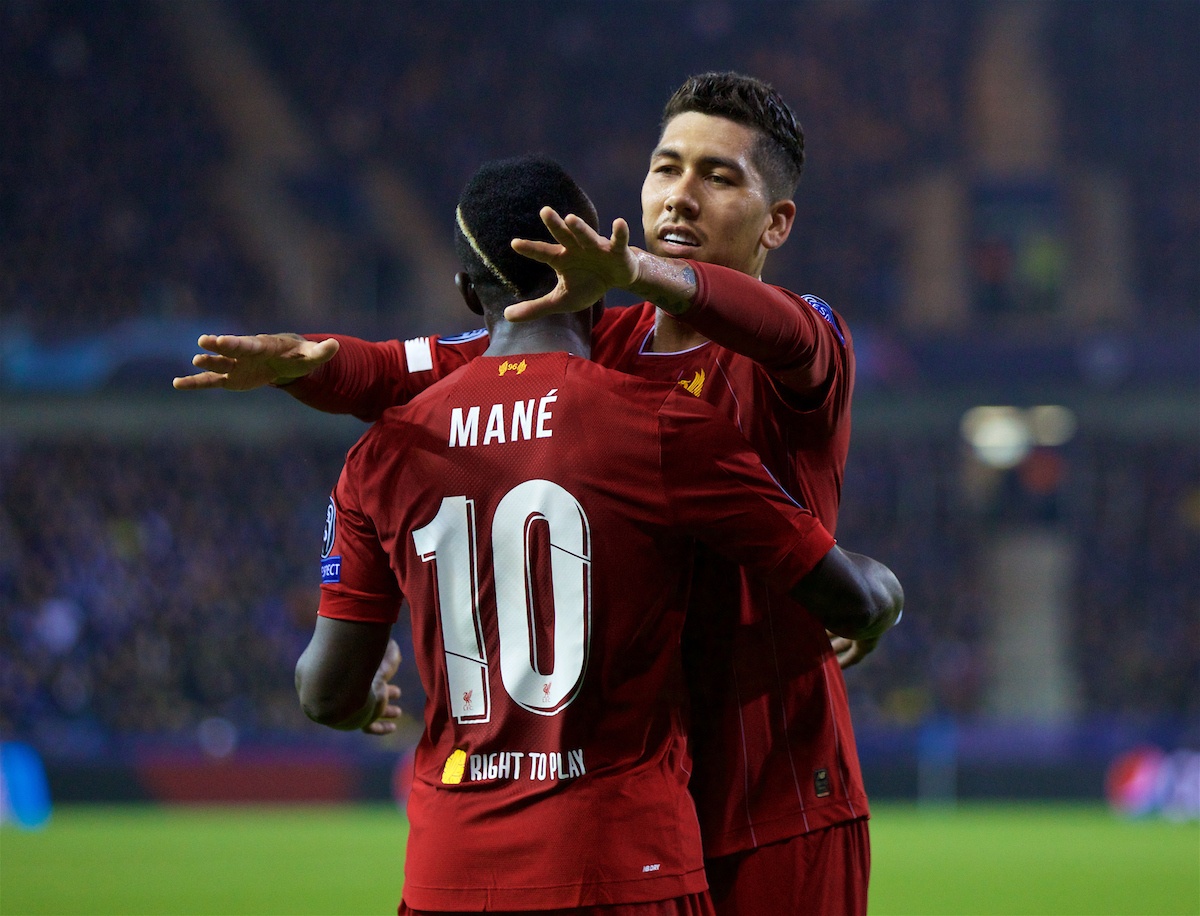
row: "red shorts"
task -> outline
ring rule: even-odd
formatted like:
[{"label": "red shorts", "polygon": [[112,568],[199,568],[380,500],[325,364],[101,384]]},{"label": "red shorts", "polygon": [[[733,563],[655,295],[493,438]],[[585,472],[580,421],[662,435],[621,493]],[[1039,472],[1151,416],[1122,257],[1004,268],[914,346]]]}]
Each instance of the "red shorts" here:
[{"label": "red shorts", "polygon": [[862,818],[743,852],[707,860],[705,864],[713,903],[719,916],[761,916],[765,914],[804,914],[808,916],[862,916],[866,915],[870,865],[870,851],[867,818]]},{"label": "red shorts", "polygon": [[[488,911],[497,916],[593,916],[716,916],[708,891],[659,901],[622,904],[586,906],[574,908],[528,911]],[[455,913],[410,909],[402,899],[398,909],[398,916],[470,916],[460,911]]]}]

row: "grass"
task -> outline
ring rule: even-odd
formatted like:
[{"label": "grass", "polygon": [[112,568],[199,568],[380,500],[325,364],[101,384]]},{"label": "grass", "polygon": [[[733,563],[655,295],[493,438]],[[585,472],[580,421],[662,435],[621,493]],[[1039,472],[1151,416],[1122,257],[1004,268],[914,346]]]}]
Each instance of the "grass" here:
[{"label": "grass", "polygon": [[[0,827],[0,914],[394,914],[401,888],[406,821],[389,806],[307,808],[58,807],[46,829],[28,833],[9,826]],[[909,914],[1062,914],[1145,916],[1152,914],[1200,914],[1200,824],[1121,820],[1098,806],[968,806],[935,812],[910,806],[877,804],[872,825],[873,867],[871,911],[874,916]]]},{"label": "grass", "polygon": [[1154,914],[1200,914],[1200,824],[1156,820],[1130,821],[1115,816],[1102,806],[977,806],[935,811],[911,807],[875,805],[873,811],[871,913],[898,916],[904,914],[973,916],[985,914],[1068,916],[1150,916]]},{"label": "grass", "polygon": [[0,829],[0,914],[265,914],[316,914],[395,913],[403,881],[403,858],[408,822],[392,807],[241,808],[75,807],[57,807],[46,829],[23,833],[8,825]]}]

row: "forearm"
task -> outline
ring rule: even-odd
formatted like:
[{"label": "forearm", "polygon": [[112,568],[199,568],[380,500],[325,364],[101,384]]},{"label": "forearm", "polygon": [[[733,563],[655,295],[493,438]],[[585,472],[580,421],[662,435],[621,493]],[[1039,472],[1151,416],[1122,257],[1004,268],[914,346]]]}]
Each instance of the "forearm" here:
[{"label": "forearm", "polygon": [[388,672],[381,673],[380,667],[387,651],[389,627],[385,625],[335,621],[319,616],[313,638],[300,657],[295,667],[295,686],[302,710],[313,722],[341,730],[359,729],[373,721],[386,703]]},{"label": "forearm", "polygon": [[338,340],[340,347],[335,357],[309,374],[281,387],[290,395],[305,405],[328,413],[351,414],[367,422],[373,422],[389,407],[404,401],[404,395],[400,382],[405,370],[402,345],[399,341],[372,342],[341,335],[304,335],[311,340],[320,340],[331,336]]},{"label": "forearm", "polygon": [[694,267],[695,288],[688,308],[677,313],[678,319],[720,345],[760,363],[793,389],[801,392],[824,384],[836,370],[841,348],[834,330],[809,304],[787,292],[741,272],[710,264],[686,262]]},{"label": "forearm", "polygon": [[903,607],[903,590],[897,578],[888,567],[872,558],[835,548],[812,571],[793,588],[791,594],[832,633],[852,639],[877,639],[899,620]]},{"label": "forearm", "polygon": [[313,715],[308,708],[304,708],[307,716],[313,721],[337,730],[353,731],[363,729],[378,717],[383,700],[373,687],[372,691],[368,694],[360,707],[340,717],[334,718],[329,717],[319,718]]},{"label": "forearm", "polygon": [[637,249],[635,258],[637,267],[636,277],[626,290],[677,317],[691,310],[697,291],[697,280],[695,268],[688,261],[657,256]]}]

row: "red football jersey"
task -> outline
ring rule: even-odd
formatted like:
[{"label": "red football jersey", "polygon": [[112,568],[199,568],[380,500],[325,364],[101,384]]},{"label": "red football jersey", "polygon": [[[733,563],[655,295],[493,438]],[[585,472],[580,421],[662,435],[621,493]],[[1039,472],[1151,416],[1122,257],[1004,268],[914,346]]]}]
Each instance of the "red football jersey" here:
[{"label": "red football jersey", "polygon": [[[685,654],[693,700],[692,736],[696,770],[691,787],[700,815],[707,856],[726,855],[869,814],[843,676],[823,626],[810,614],[798,614],[792,601],[772,593],[745,571],[714,555],[697,564],[692,606],[705,612],[690,617]],[[689,322],[703,331],[712,303],[755,330],[744,345],[759,361],[712,342],[680,353],[655,353],[650,350],[656,308],[648,304],[612,313],[592,355],[602,364],[646,378],[673,381],[733,420],[786,491],[812,510],[831,532],[835,531],[844,468],[849,445],[854,362],[851,337],[843,322],[822,300],[771,287],[729,269],[694,262],[699,285]],[[811,359],[827,365],[825,390],[803,404],[778,380],[805,368]]]},{"label": "red football jersey", "polygon": [[535,909],[659,900],[701,891],[706,886],[698,821],[687,787],[690,769],[685,726],[686,700],[679,648],[697,538],[780,590],[798,582],[833,545],[832,536],[778,487],[742,436],[708,405],[675,387],[638,380],[564,353],[477,358],[404,407],[388,411],[351,451],[333,497],[334,521],[323,564],[321,615],[350,620],[394,622],[403,596],[410,602],[416,662],[428,697],[409,803],[411,829],[405,869],[405,901],[415,909]]},{"label": "red football jersey", "polygon": [[[723,614],[692,615],[685,652],[696,711],[692,729],[697,770],[691,787],[699,809],[707,856],[725,855],[868,814],[843,675],[822,626],[715,555],[697,563],[696,601]],[[650,350],[656,309],[650,304],[607,310],[593,332],[593,360],[644,378],[673,382],[715,407],[739,427],[782,487],[815,513],[829,531],[835,531],[850,433],[854,361],[852,337],[843,320],[818,297],[797,295],[726,268],[691,261],[700,286],[687,320],[702,332],[736,340],[739,352],[711,342],[681,353],[655,353]],[[337,359],[287,389],[309,405],[372,419],[484,351],[489,339],[480,333],[370,344],[347,337]],[[824,389],[804,402],[797,399],[786,381],[815,363],[827,381]]]}]

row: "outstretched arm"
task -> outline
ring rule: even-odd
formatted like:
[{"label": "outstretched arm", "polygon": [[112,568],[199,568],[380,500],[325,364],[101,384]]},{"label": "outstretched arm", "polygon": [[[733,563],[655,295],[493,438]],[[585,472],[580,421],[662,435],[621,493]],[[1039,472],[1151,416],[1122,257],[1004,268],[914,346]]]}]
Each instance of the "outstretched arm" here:
[{"label": "outstretched arm", "polygon": [[799,296],[735,270],[719,265],[695,262],[697,289],[690,308],[678,316],[682,322],[709,339],[763,365],[782,385],[801,396],[826,392],[831,381],[839,377],[848,397],[852,372],[852,345],[848,330],[830,307],[816,296]]},{"label": "outstretched arm", "polygon": [[511,246],[520,254],[553,267],[559,279],[555,288],[544,296],[509,306],[504,315],[509,321],[523,321],[550,314],[584,310],[612,288],[624,289],[649,301],[717,343],[763,364],[782,384],[801,395],[824,390],[844,359],[848,338],[836,314],[818,298],[796,296],[739,271],[717,265],[658,256],[630,245],[628,224],[620,218],[614,221],[611,237],[602,237],[577,215],[563,217],[547,206],[540,214],[554,242],[514,239]]},{"label": "outstretched arm", "polygon": [[855,640],[877,640],[898,621],[903,609],[903,590],[894,573],[885,565],[869,557],[835,547],[790,591],[791,596],[802,604],[824,624],[827,630],[839,636]]},{"label": "outstretched arm", "polygon": [[390,683],[398,668],[401,658],[398,646],[390,637],[390,624],[347,621],[318,616],[312,639],[296,665],[295,682],[302,709],[312,721],[340,730],[360,729],[369,734],[382,735],[394,732],[402,710],[394,703],[400,697],[400,687]]},{"label": "outstretched arm", "polygon": [[465,335],[450,346],[441,345],[442,338],[423,337],[405,341],[395,340],[372,342],[340,334],[309,335],[273,334],[241,337],[204,335],[199,344],[210,351],[196,356],[193,361],[203,372],[174,380],[174,387],[181,390],[220,388],[242,391],[272,383],[303,404],[323,412],[352,415],[373,423],[388,408],[403,403],[486,349],[488,337]]},{"label": "outstretched arm", "polygon": [[294,333],[247,335],[201,335],[197,345],[206,351],[193,357],[192,364],[202,371],[193,375],[174,378],[172,386],[178,390],[200,390],[220,388],[228,390],[243,391],[270,385],[283,385],[307,375],[333,358],[339,348],[338,340],[330,338],[315,343]]}]

